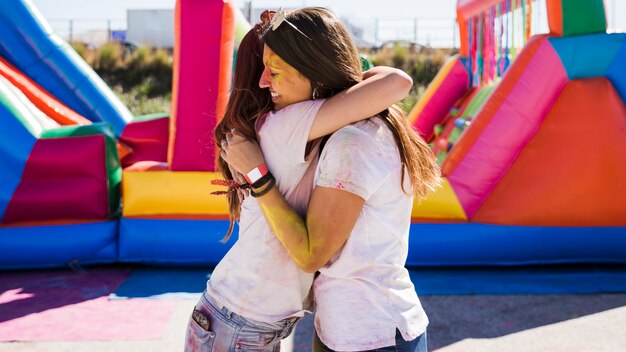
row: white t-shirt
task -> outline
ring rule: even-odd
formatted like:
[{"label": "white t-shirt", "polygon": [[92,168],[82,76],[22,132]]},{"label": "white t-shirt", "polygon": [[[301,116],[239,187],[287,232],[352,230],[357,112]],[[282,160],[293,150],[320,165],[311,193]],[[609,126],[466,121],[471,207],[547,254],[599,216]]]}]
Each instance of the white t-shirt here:
[{"label": "white t-shirt", "polygon": [[[273,233],[255,198],[247,196],[242,205],[238,240],[216,267],[207,285],[207,293],[215,300],[237,314],[259,321],[274,322],[293,316],[303,316],[305,311],[311,309],[310,289],[312,284],[313,276],[300,270]],[[316,115],[324,100],[315,100],[293,104],[278,111],[269,113],[259,131],[260,143],[268,168],[276,178],[276,185],[288,203],[301,214],[305,214],[313,184],[313,178],[318,158],[317,146],[305,157],[307,138]]]},{"label": "white t-shirt", "polygon": [[404,193],[401,187],[402,168],[398,150],[392,132],[380,118],[376,117],[344,127],[331,136],[321,154],[315,178],[317,186],[330,187],[354,193],[364,199],[365,203],[354,228],[345,245],[320,272],[314,283],[314,293],[316,305],[315,328],[322,342],[333,350],[343,351],[367,350],[394,345],[397,327],[405,340],[412,340],[424,332],[428,324],[428,319],[421,305],[405,266],[408,250],[408,239],[413,201],[408,174],[405,173],[405,188],[409,194]]}]

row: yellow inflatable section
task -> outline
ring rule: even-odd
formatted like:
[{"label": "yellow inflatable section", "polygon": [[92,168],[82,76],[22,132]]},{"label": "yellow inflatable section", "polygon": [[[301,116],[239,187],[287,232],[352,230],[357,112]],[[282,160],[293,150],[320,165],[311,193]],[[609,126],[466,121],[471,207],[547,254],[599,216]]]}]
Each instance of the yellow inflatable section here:
[{"label": "yellow inflatable section", "polygon": [[124,198],[123,217],[146,217],[176,215],[184,215],[201,218],[212,219],[228,219],[228,205],[225,196],[211,195],[213,191],[223,191],[227,187],[211,185],[210,181],[214,179],[222,179],[220,172],[129,171],[124,171],[122,181]]},{"label": "yellow inflatable section", "polygon": [[420,202],[415,201],[412,212],[412,219],[435,219],[440,220],[444,219],[451,220],[468,220],[463,210],[453,189],[445,177],[441,187],[429,193],[426,198]]},{"label": "yellow inflatable section", "polygon": [[[218,172],[211,172],[133,171],[124,171],[122,185],[124,192],[124,198],[123,217],[147,217],[185,215],[193,217],[209,219],[228,219],[228,205],[225,196],[211,195],[213,191],[226,190],[223,186],[210,185],[210,180],[222,178]],[[428,219],[467,220],[466,216],[453,189],[445,178],[442,187],[429,193],[426,199],[414,203],[412,214],[412,219]]]}]

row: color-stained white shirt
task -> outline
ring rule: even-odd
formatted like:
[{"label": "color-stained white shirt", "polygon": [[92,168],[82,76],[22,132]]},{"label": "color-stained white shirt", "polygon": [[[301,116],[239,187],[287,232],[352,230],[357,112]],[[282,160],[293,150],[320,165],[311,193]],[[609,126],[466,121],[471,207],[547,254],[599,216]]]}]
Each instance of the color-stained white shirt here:
[{"label": "color-stained white shirt", "polygon": [[[291,316],[302,316],[306,310],[311,310],[310,290],[314,276],[300,270],[273,233],[255,198],[247,196],[242,205],[238,240],[216,267],[207,285],[207,293],[214,299],[232,311],[247,318],[265,322],[275,322]],[[317,146],[305,157],[307,138],[316,115],[324,100],[298,102],[268,115],[259,131],[260,144],[269,170],[276,177],[276,185],[288,203],[298,211],[301,215],[305,214],[313,184],[313,178],[318,158]]]},{"label": "color-stained white shirt", "polygon": [[317,186],[330,187],[354,193],[366,201],[354,228],[345,245],[320,272],[314,283],[314,293],[316,305],[315,327],[321,341],[330,348],[339,351],[367,350],[394,345],[397,327],[405,340],[412,340],[424,332],[428,324],[428,319],[421,305],[405,266],[408,250],[408,239],[413,201],[408,174],[405,174],[405,188],[409,194],[404,193],[401,184],[402,169],[398,150],[391,131],[381,119],[377,117],[344,127],[331,136],[321,154],[315,178]]}]

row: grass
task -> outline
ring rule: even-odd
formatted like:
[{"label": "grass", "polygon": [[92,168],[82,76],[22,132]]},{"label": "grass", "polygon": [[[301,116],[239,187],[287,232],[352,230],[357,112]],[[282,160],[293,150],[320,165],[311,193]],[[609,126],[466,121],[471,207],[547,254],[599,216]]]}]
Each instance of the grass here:
[{"label": "grass", "polygon": [[171,105],[171,94],[160,96],[150,97],[142,92],[142,87],[138,86],[134,87],[129,90],[125,91],[120,84],[113,87],[112,88],[114,92],[126,106],[127,106],[134,116],[146,115],[154,113],[169,112]]},{"label": "grass", "polygon": [[111,42],[103,45],[98,48],[93,48],[81,43],[72,43],[73,49],[91,66],[135,116],[154,113],[169,112],[171,103],[172,69],[172,57],[168,51],[161,49],[154,49],[147,47],[141,47],[135,50],[124,49],[119,43]]}]

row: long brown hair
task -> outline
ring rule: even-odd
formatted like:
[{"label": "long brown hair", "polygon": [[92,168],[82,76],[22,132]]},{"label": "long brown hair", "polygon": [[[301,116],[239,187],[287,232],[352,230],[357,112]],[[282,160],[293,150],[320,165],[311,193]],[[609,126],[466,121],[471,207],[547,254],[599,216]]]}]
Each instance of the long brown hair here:
[{"label": "long brown hair", "polygon": [[[341,21],[328,9],[317,7],[310,7],[292,11],[285,17],[290,24],[282,24],[275,29],[268,28],[262,40],[280,57],[310,80],[313,89],[317,89],[320,96],[326,98],[352,86],[362,80],[361,65],[358,56],[358,51],[348,31]],[[399,152],[403,168],[402,185],[404,190],[404,170],[408,172],[412,191],[418,199],[424,198],[429,190],[438,186],[440,182],[440,169],[429,146],[413,129],[400,109],[394,105],[378,114],[393,133]],[[291,24],[299,30],[294,29]]]},{"label": "long brown hair", "polygon": [[[249,140],[257,140],[255,125],[257,119],[273,108],[270,94],[268,89],[260,89],[259,80],[264,69],[262,61],[263,46],[258,34],[261,30],[261,25],[257,24],[244,37],[240,43],[235,63],[231,94],[226,109],[224,117],[217,125],[214,131],[215,141],[218,143],[225,138],[225,134],[234,128]],[[239,219],[240,215],[241,201],[235,191],[228,193],[227,198],[229,206],[229,212],[230,226],[223,240],[228,240],[234,228],[234,221]],[[233,179],[227,164],[222,158],[218,157],[219,170],[225,179]]]}]

